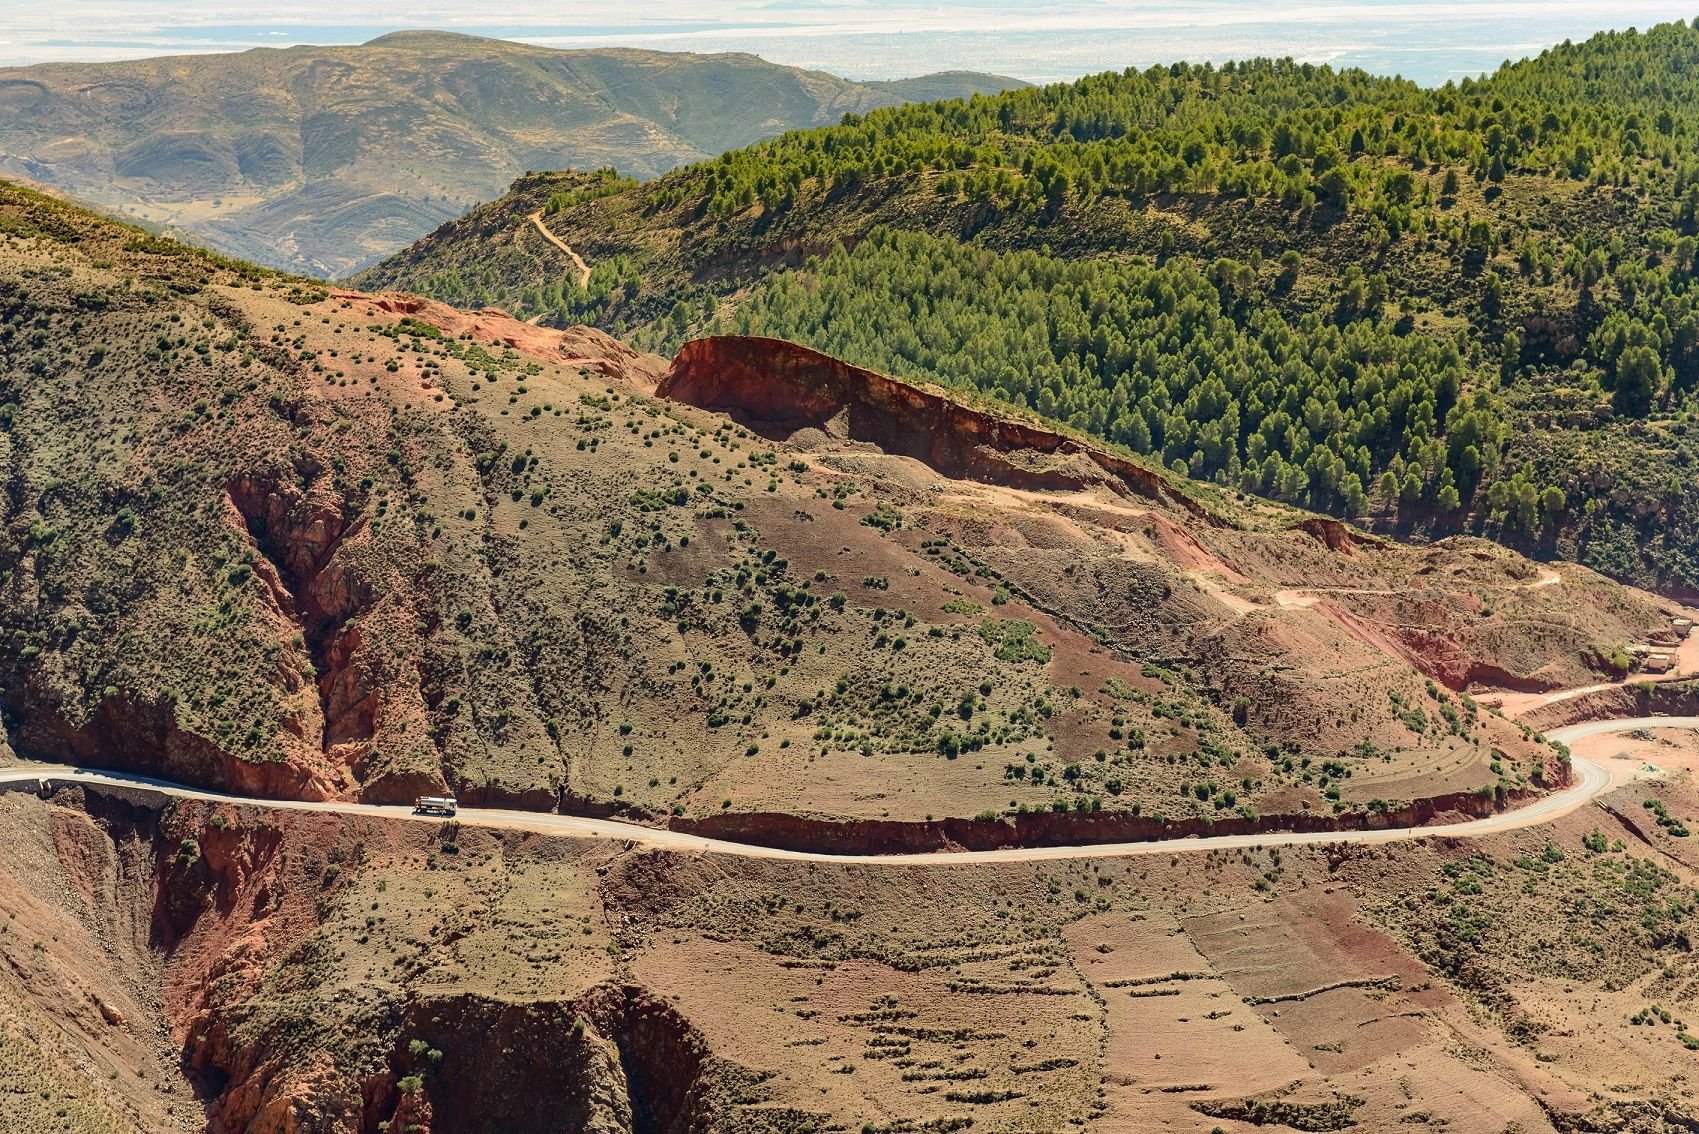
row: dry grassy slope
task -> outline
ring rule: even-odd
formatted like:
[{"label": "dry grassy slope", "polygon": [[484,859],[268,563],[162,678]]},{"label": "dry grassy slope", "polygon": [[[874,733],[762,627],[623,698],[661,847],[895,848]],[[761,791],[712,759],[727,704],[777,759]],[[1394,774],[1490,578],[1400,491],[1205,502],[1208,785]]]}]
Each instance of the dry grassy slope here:
[{"label": "dry grassy slope", "polygon": [[[0,936],[0,997],[12,1015],[48,1013],[61,1023],[52,1066],[29,1053],[0,1072],[27,1095],[52,1094],[41,1130],[162,1129],[205,1106],[210,1130],[349,1132],[413,1125],[420,1131],[795,1131],[840,1129],[1113,1130],[1400,1129],[1665,1132],[1683,1130],[1696,1105],[1683,1038],[1699,1010],[1690,947],[1697,875],[1686,842],[1645,800],[1690,825],[1699,811],[1690,773],[1624,789],[1550,827],[1482,841],[984,867],[844,867],[707,859],[487,831],[183,804],[150,818],[106,794],[0,797],[10,838],[0,852],[8,930]],[[1692,769],[1699,751],[1662,741],[1634,756]],[[85,989],[121,1009],[119,1022],[103,1021]],[[153,926],[149,938],[107,932],[110,923]]]},{"label": "dry grassy slope", "polygon": [[[12,744],[21,753],[128,767],[260,794],[398,799],[443,788],[474,802],[635,811],[770,838],[796,838],[790,816],[895,822],[900,841],[929,819],[1030,812],[1017,835],[1052,840],[1159,829],[1164,821],[1247,823],[1396,803],[1529,788],[1545,777],[1549,751],[1445,687],[1506,679],[1541,687],[1586,681],[1589,656],[1668,631],[1667,605],[1574,568],[1546,588],[1532,563],[1480,542],[1409,549],[1154,474],[1081,444],[1050,456],[1012,425],[999,450],[945,478],[880,432],[811,428],[771,441],[715,413],[651,396],[661,366],[588,329],[563,334],[411,300],[318,290],[158,242],[18,190],[5,193],[0,458],[7,468],[0,680]],[[827,363],[802,351],[791,382]],[[987,421],[971,409],[942,421]]]},{"label": "dry grassy slope", "polygon": [[0,853],[0,1108],[6,1130],[26,1134],[65,1130],[144,1134],[200,1130],[199,1111],[177,1066],[176,1042],[169,1029],[161,996],[162,965],[151,923],[156,827],[154,815],[113,801],[48,809],[33,800],[8,795],[0,798],[7,835]]},{"label": "dry grassy slope", "polygon": [[222,251],[312,274],[342,276],[391,253],[477,202],[499,194],[521,170],[614,167],[645,178],[788,129],[834,123],[843,115],[920,98],[953,97],[1023,85],[993,76],[954,73],[886,84],[863,84],[741,56],[623,50],[561,51],[450,33],[396,33],[360,46],[296,48],[98,64],[60,64],[0,70],[0,172],[27,176],[98,203],[193,234]]}]

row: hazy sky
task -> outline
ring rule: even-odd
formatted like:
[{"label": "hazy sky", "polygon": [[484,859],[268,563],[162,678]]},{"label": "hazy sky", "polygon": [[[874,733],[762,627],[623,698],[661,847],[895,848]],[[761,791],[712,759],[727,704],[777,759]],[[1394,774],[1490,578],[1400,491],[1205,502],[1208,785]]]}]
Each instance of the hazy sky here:
[{"label": "hazy sky", "polygon": [[1043,82],[1096,70],[1188,58],[1220,60],[1263,54],[1395,71],[1428,83],[1482,71],[1565,38],[1699,15],[1699,0],[1602,3],[1598,0],[1305,0],[1291,4],[1254,0],[938,0],[531,0],[272,0],[262,5],[214,0],[0,0],[0,65],[60,60],[97,60],[304,43],[352,43],[402,28],[444,28],[560,46],[637,45],[673,50],[748,50],[778,62],[827,69],[854,77],[883,78],[949,68],[987,69]]}]

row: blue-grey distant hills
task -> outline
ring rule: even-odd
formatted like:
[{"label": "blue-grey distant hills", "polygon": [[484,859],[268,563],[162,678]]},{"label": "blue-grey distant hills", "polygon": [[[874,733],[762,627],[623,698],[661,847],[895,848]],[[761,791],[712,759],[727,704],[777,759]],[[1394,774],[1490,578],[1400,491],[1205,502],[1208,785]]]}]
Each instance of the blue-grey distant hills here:
[{"label": "blue-grey distant hills", "polygon": [[973,73],[947,73],[891,82],[854,82],[833,75],[781,66],[744,54],[703,55],[623,49],[564,51],[442,32],[402,32],[356,46],[302,47],[97,64],[52,64],[0,70],[0,175],[21,177],[257,262],[322,276],[345,276],[397,250],[478,202],[499,194],[524,170],[613,167],[641,179],[787,130],[835,122],[843,115],[914,100],[955,97],[1022,86],[1018,80]]}]

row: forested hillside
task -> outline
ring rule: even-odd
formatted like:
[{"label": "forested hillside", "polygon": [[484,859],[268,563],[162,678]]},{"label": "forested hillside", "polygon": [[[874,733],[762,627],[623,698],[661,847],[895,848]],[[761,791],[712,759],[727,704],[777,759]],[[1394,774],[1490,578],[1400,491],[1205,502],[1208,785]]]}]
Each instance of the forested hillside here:
[{"label": "forested hillside", "polygon": [[[533,180],[363,277],[468,304],[494,302],[556,321],[590,320],[663,349],[710,328],[792,337],[867,365],[983,390],[1227,485],[1409,532],[1481,531],[1684,594],[1699,592],[1699,489],[1691,424],[1699,378],[1699,322],[1693,296],[1699,181],[1699,31],[1679,23],[1565,44],[1479,80],[1428,90],[1400,80],[1271,60],[1106,74],[1063,85],[849,116],[839,126],[787,134],[639,186],[575,176]],[[592,264],[588,285],[512,240],[515,215],[553,201],[548,225]]]}]

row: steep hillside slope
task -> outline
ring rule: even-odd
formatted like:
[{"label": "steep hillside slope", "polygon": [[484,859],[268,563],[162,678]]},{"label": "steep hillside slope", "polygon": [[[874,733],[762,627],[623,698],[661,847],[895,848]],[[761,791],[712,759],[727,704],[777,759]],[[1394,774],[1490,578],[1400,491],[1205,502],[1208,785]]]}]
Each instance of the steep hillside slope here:
[{"label": "steep hillside slope", "polygon": [[1439,89],[1286,61],[1152,68],[972,100],[905,107],[756,144],[643,185],[578,191],[547,219],[551,233],[591,268],[587,281],[567,271],[557,247],[535,252],[522,224],[543,184],[539,178],[364,275],[363,285],[406,288],[462,304],[496,303],[551,323],[593,322],[665,352],[692,335],[725,330],[799,340],[875,369],[986,392],[1152,456],[1193,476],[1402,533],[1487,535],[1543,557],[1575,558],[1615,577],[1691,598],[1699,594],[1695,412],[1699,395],[1699,317],[1693,310],[1696,172],[1690,160],[1699,29],[1673,24],[1561,46],[1485,78]]},{"label": "steep hillside slope", "polygon": [[0,200],[0,457],[7,471],[0,564],[0,700],[15,753],[125,767],[259,795],[395,800],[448,789],[470,802],[629,813],[765,841],[886,847],[1132,838],[1172,830],[1417,821],[1441,810],[1485,810],[1563,779],[1557,753],[1471,700],[1470,691],[1579,685],[1627,668],[1632,644],[1673,643],[1675,607],[1568,565],[1554,575],[1480,540],[1411,547],[1355,535],[1335,522],[1194,483],[1088,441],[770,340],[707,340],[667,365],[588,329],[558,332],[404,297],[336,291],[214,259],[15,189]]},{"label": "steep hillside slope", "polygon": [[[781,340],[721,337],[690,342],[669,365],[585,327],[562,332],[403,295],[348,292],[230,262],[0,185],[0,761],[48,757],[143,770],[260,796],[396,798],[450,789],[469,802],[607,812],[760,842],[872,850],[1403,825],[1515,803],[1566,778],[1564,753],[1471,695],[1568,688],[1611,676],[1635,642],[1675,644],[1679,608],[1570,564],[1545,568],[1479,538],[1411,546],[1206,483],[988,401],[878,374]],[[380,1134],[670,1134],[1073,1129],[1679,1131],[1691,1125],[1696,792],[1692,738],[1664,728],[1586,741],[1619,786],[1587,807],[1507,835],[980,865],[791,863],[419,820],[181,800],[129,789],[8,790],[0,806],[0,1121],[25,1133]],[[1691,681],[1598,692],[1647,710],[1693,699]]]},{"label": "steep hillside slope", "polygon": [[1685,832],[1699,808],[1691,777],[1699,751],[1674,733],[1625,744],[1674,774],[1633,784],[1548,827],[1490,839],[954,867],[798,864],[668,853],[460,826],[158,801],[114,792],[1,795],[0,1077],[9,1128],[24,1134],[108,1131],[527,1134],[570,1128],[607,1134],[877,1130],[1425,1130],[1672,1134],[1692,1128],[1693,890],[1699,879]]},{"label": "steep hillside slope", "polygon": [[195,237],[222,251],[309,274],[335,276],[358,270],[493,194],[526,169],[614,167],[643,179],[790,128],[823,124],[916,97],[952,97],[1022,85],[1012,80],[958,72],[871,86],[765,62],[753,56],[672,54],[634,50],[558,51],[451,33],[409,31],[350,47],[306,47],[113,63],[48,65],[0,70],[0,174],[17,174]]}]

